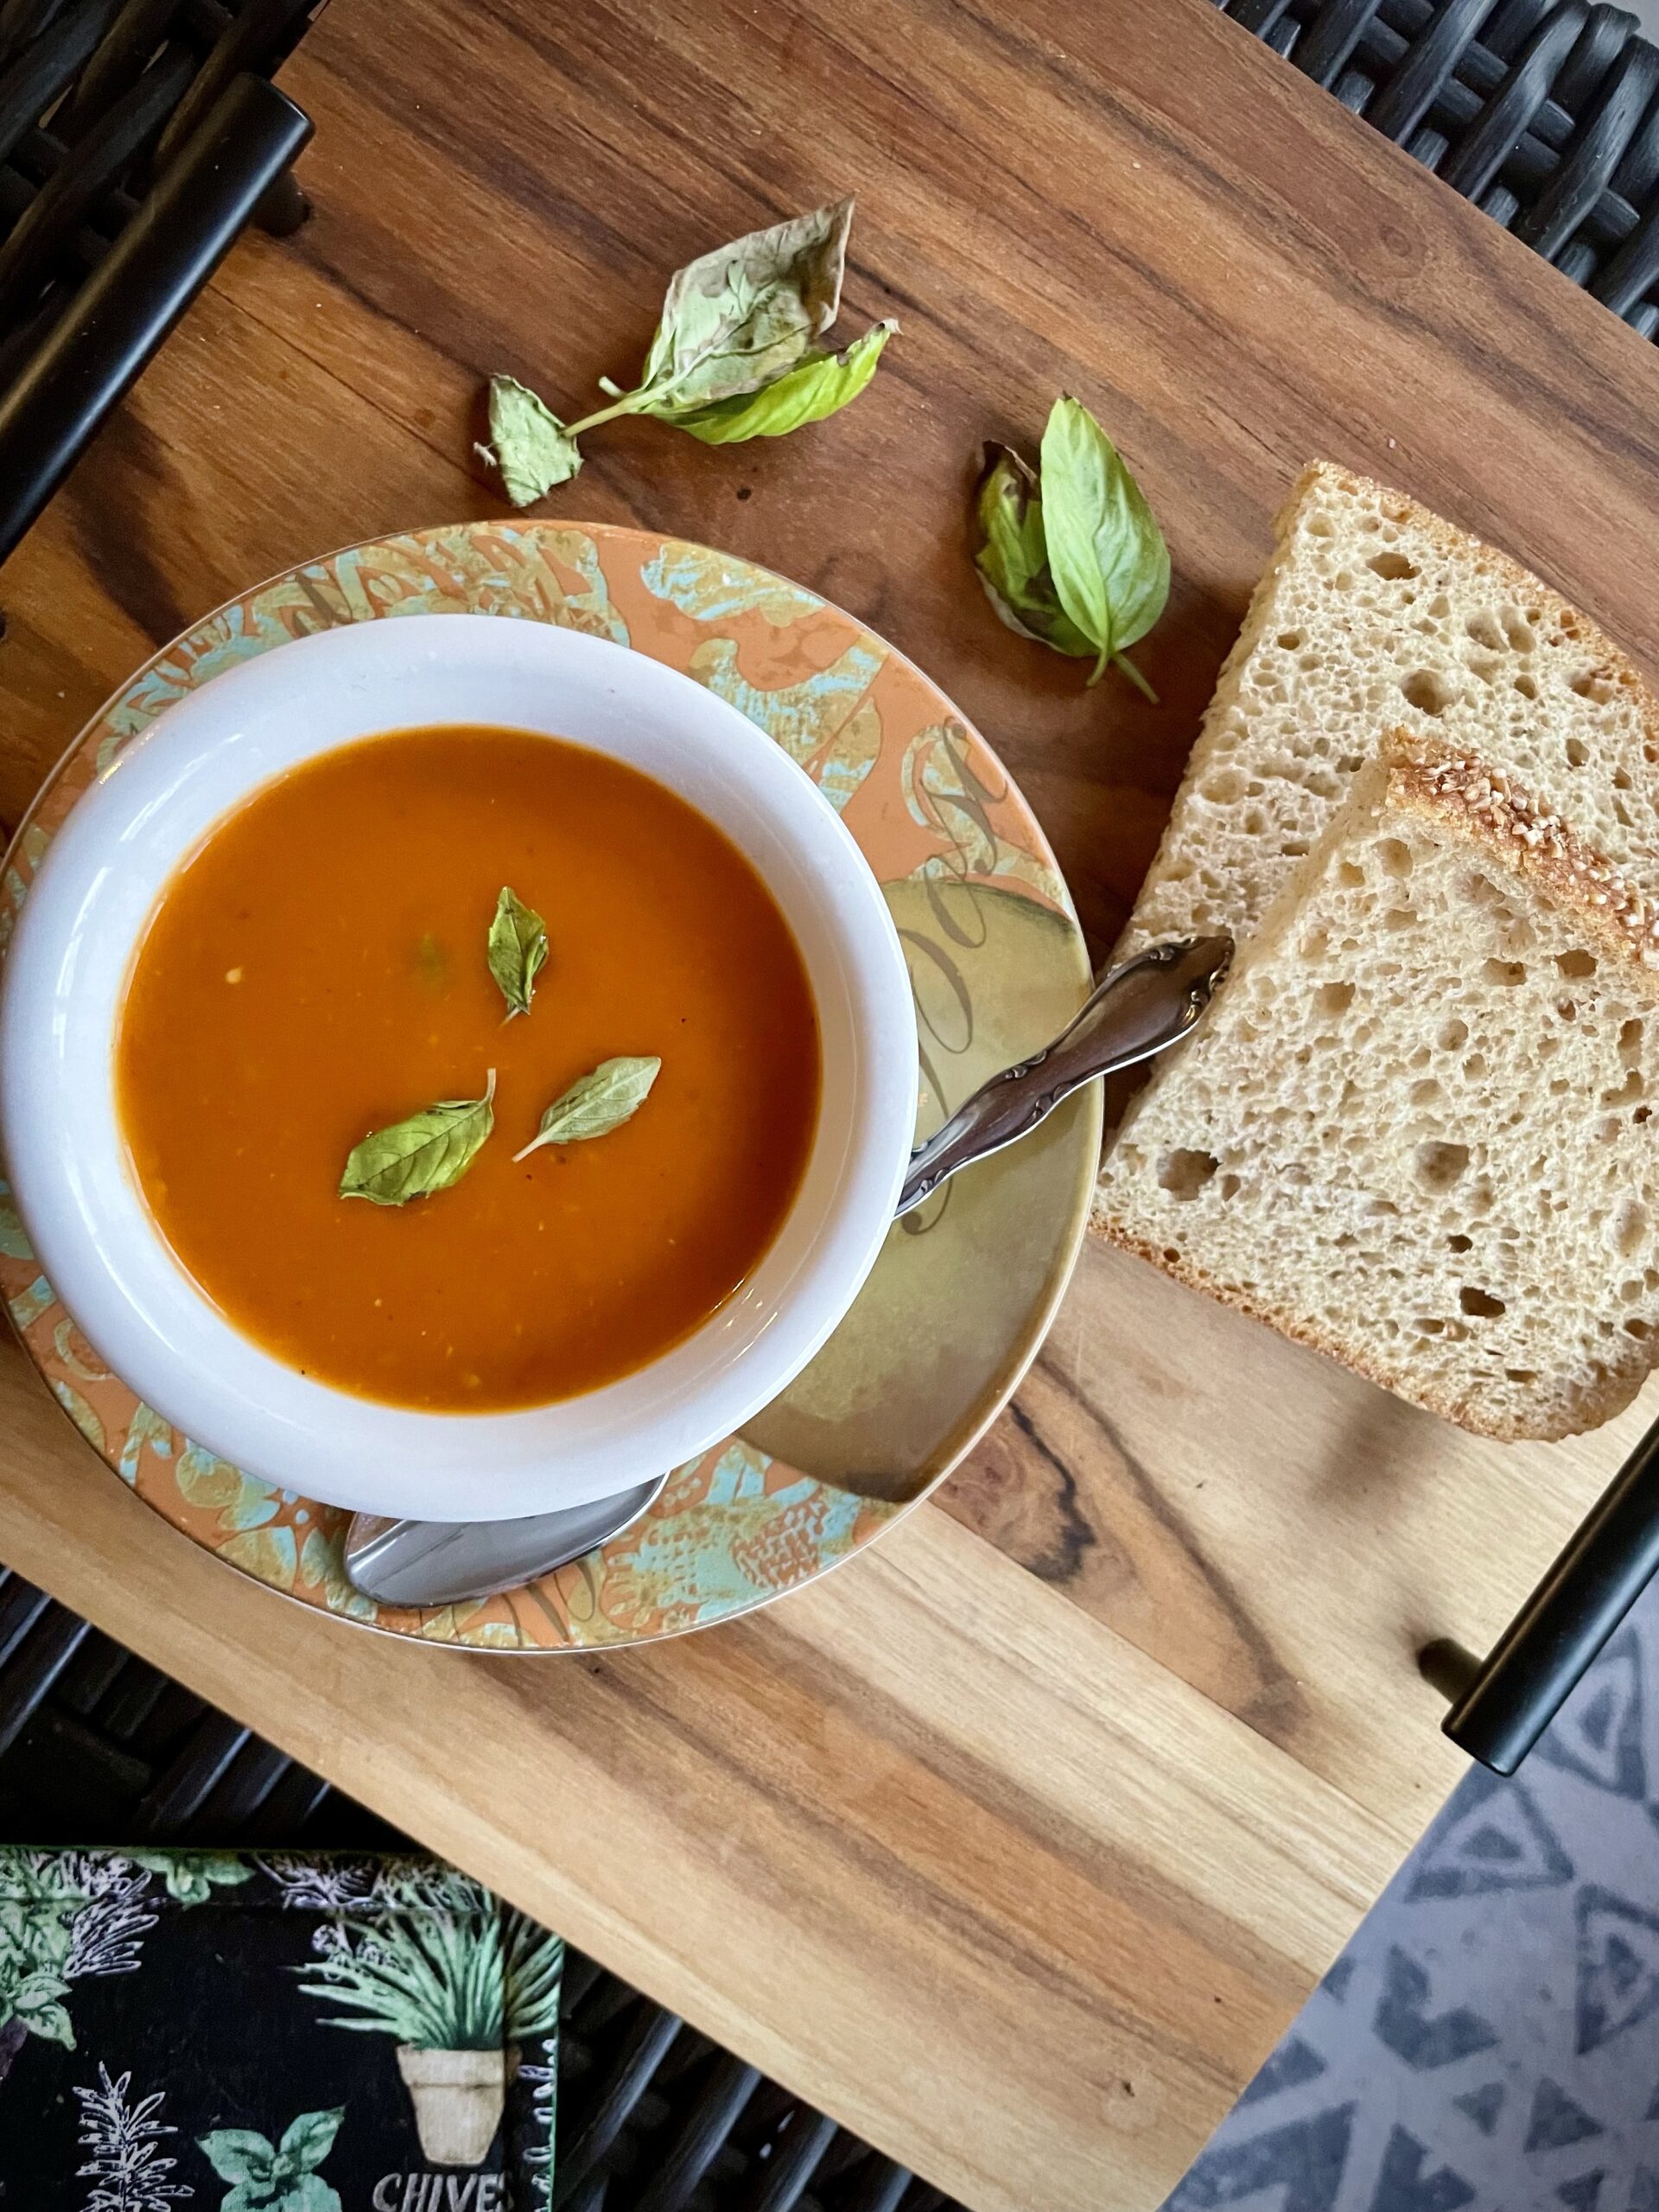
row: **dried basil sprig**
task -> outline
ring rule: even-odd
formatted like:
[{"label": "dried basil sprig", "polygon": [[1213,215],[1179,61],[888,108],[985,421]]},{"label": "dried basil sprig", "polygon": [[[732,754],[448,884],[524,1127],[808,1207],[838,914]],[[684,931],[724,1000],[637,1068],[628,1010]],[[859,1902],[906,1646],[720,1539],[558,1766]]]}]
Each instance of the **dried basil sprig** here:
[{"label": "dried basil sprig", "polygon": [[629,391],[601,378],[611,403],[572,423],[564,423],[529,389],[509,376],[491,378],[490,443],[477,449],[500,474],[512,504],[527,505],[581,468],[580,435],[631,413],[652,416],[714,445],[781,435],[833,414],[864,390],[896,322],[880,321],[840,354],[817,345],[838,312],[853,200],[849,198],[733,241],[691,262],[672,277],[638,385]]}]

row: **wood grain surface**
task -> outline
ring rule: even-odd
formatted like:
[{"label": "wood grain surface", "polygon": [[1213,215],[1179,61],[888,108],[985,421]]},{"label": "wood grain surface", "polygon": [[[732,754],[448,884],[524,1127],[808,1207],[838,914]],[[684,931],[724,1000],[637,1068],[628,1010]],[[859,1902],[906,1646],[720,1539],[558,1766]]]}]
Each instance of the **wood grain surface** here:
[{"label": "wood grain surface", "polygon": [[[499,489],[470,456],[483,375],[509,369],[568,413],[639,357],[669,270],[709,243],[849,188],[859,192],[848,314],[903,323],[870,391],[842,418],[789,440],[714,451],[649,423],[604,430],[550,512],[658,525],[773,565],[852,608],[937,676],[998,747],[1041,813],[1102,951],[1131,899],[1294,471],[1314,453],[1389,477],[1520,555],[1658,667],[1659,367],[1653,349],[1198,0],[646,0],[339,2],[284,74],[320,127],[303,169],[316,218],[295,240],[243,243],[0,579],[0,812],[13,817],[75,729],[140,658],[223,596],[296,559],[389,529],[502,511]],[[542,1666],[409,1649],[302,1613],[197,1555],[118,1492],[9,1356],[0,1360],[0,1555],[976,2207],[1150,2208],[1171,2183],[1459,1770],[1411,1655],[1428,1633],[1488,1642],[1618,1459],[1643,1415],[1570,1446],[1507,1449],[1462,1437],[1112,1252],[1092,1249],[1017,1403],[943,1493],[856,1565],[760,1618],[658,1650]],[[1155,709],[1001,630],[975,584],[963,518],[982,439],[1033,442],[1059,389],[1077,391],[1119,439],[1165,524],[1178,574],[1169,613],[1138,657],[1163,697]]]}]

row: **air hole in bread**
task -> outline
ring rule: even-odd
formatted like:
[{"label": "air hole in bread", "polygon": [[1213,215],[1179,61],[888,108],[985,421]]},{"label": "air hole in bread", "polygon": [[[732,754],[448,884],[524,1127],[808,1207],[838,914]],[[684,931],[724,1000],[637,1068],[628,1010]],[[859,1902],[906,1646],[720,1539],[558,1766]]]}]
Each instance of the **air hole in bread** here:
[{"label": "air hole in bread", "polygon": [[1377,847],[1378,856],[1385,873],[1394,878],[1403,878],[1411,874],[1413,861],[1409,848],[1402,840],[1391,838],[1381,841]]},{"label": "air hole in bread", "polygon": [[1561,976],[1571,979],[1583,979],[1597,973],[1597,962],[1594,957],[1581,950],[1573,950],[1556,956],[1555,963]]},{"label": "air hole in bread", "polygon": [[1491,613],[1483,610],[1469,618],[1465,625],[1466,633],[1470,639],[1491,652],[1500,652],[1504,649],[1505,639],[1496,618]]},{"label": "air hole in bread", "polygon": [[1522,1368],[1506,1368],[1503,1371],[1507,1380],[1518,1384],[1527,1385],[1537,1382],[1536,1370]]},{"label": "air hole in bread", "polygon": [[1182,1148],[1165,1153],[1159,1160],[1156,1173],[1160,1186],[1179,1200],[1192,1200],[1216,1173],[1219,1163],[1214,1156],[1194,1149]]},{"label": "air hole in bread", "polygon": [[1599,666],[1580,671],[1570,680],[1570,689],[1577,695],[1598,704],[1605,703],[1613,696],[1614,686],[1610,672]]},{"label": "air hole in bread", "polygon": [[1458,1051],[1467,1042],[1469,1033],[1467,1025],[1459,1019],[1454,1018],[1443,1025],[1436,1039],[1437,1046],[1443,1051]]},{"label": "air hole in bread", "polygon": [[1575,768],[1584,767],[1587,764],[1589,758],[1588,749],[1580,739],[1574,737],[1567,739],[1565,749],[1567,764]]},{"label": "air hole in bread", "polygon": [[1431,1317],[1418,1317],[1412,1325],[1418,1333],[1433,1336],[1442,1334],[1446,1325],[1442,1319]]},{"label": "air hole in bread", "polygon": [[1421,712],[1437,718],[1458,701],[1459,691],[1447,679],[1437,671],[1419,669],[1411,672],[1402,680],[1401,689],[1408,702]]},{"label": "air hole in bread", "polygon": [[[1413,1085],[1409,1095],[1410,1103],[1415,1109],[1421,1109],[1443,1103],[1445,1095],[1439,1081],[1432,1077],[1421,1079]],[[1417,1055],[1414,1055],[1412,1065],[1426,1064],[1426,1053],[1421,1064]]]},{"label": "air hole in bread", "polygon": [[1321,1014],[1334,1018],[1344,1014],[1352,1003],[1355,995],[1355,985],[1346,982],[1332,982],[1320,987],[1316,995],[1316,1006]]},{"label": "air hole in bread", "polygon": [[1528,972],[1524,963],[1518,962],[1507,962],[1493,958],[1484,962],[1481,972],[1483,980],[1488,983],[1508,988],[1516,987],[1525,982]]},{"label": "air hole in bread", "polygon": [[1304,632],[1298,629],[1291,629],[1281,632],[1277,637],[1276,643],[1281,649],[1291,652],[1299,650],[1304,643]]},{"label": "air hole in bread", "polygon": [[1599,1102],[1604,1107],[1617,1108],[1635,1105],[1643,1098],[1645,1092],[1645,1083],[1640,1070],[1631,1069],[1620,1086],[1616,1090],[1603,1092]]},{"label": "air hole in bread", "polygon": [[1465,1234],[1460,1232],[1449,1235],[1446,1241],[1448,1249],[1455,1254],[1463,1254],[1472,1249],[1472,1239]]},{"label": "air hole in bread", "polygon": [[1398,931],[1415,927],[1419,918],[1412,909],[1408,907],[1394,907],[1384,912],[1381,918],[1382,926],[1391,931]]},{"label": "air hole in bread", "polygon": [[1497,1318],[1503,1315],[1507,1310],[1503,1301],[1481,1288],[1465,1285],[1460,1288],[1459,1294],[1459,1306],[1464,1313],[1473,1318]]},{"label": "air hole in bread", "polygon": [[1309,517],[1306,524],[1308,534],[1312,536],[1328,538],[1337,535],[1336,524],[1329,516],[1319,512]]},{"label": "air hole in bread", "polygon": [[[1615,1250],[1627,1259],[1636,1257],[1646,1240],[1648,1233],[1648,1216],[1641,1203],[1626,1198],[1618,1206],[1612,1222],[1612,1239]],[[1643,1287],[1637,1283],[1634,1287],[1639,1295]]]},{"label": "air hole in bread", "polygon": [[1242,1179],[1236,1174],[1230,1173],[1222,1177],[1217,1185],[1218,1193],[1222,1200],[1226,1201],[1235,1197],[1242,1187]]},{"label": "air hole in bread", "polygon": [[1513,690],[1529,702],[1536,702],[1540,696],[1538,686],[1534,677],[1524,671],[1513,678]]},{"label": "air hole in bread", "polygon": [[1414,578],[1420,571],[1404,555],[1394,550],[1382,550],[1371,556],[1367,565],[1376,574],[1385,579],[1396,581]]},{"label": "air hole in bread", "polygon": [[1170,1264],[1179,1263],[1181,1255],[1178,1248],[1166,1246],[1162,1251],[1162,1258],[1165,1262]]},{"label": "air hole in bread", "polygon": [[1500,610],[1500,619],[1507,641],[1511,650],[1517,654],[1529,653],[1536,648],[1536,638],[1528,620],[1518,609],[1511,606],[1506,606]]},{"label": "air hole in bread", "polygon": [[1611,780],[1615,789],[1621,791],[1630,791],[1633,787],[1632,779],[1625,769],[1618,768],[1614,771]]},{"label": "air hole in bread", "polygon": [[1561,998],[1554,1002],[1554,1012],[1561,1020],[1570,1023],[1576,1021],[1578,1010],[1576,1002],[1570,999]]},{"label": "air hole in bread", "polygon": [[1633,1317],[1625,1320],[1623,1325],[1626,1333],[1639,1340],[1645,1340],[1651,1333],[1651,1324],[1638,1317]]},{"label": "air hole in bread", "polygon": [[1351,861],[1342,861],[1338,869],[1338,881],[1345,887],[1355,888],[1363,887],[1365,881],[1364,870]]},{"label": "air hole in bread", "polygon": [[1201,797],[1217,804],[1227,805],[1234,803],[1244,794],[1245,779],[1236,768],[1223,768],[1205,778],[1200,787]]},{"label": "air hole in bread", "polygon": [[1465,1145],[1435,1141],[1418,1145],[1413,1164],[1417,1180],[1423,1188],[1437,1192],[1449,1189],[1462,1177],[1469,1164],[1469,1148]]}]

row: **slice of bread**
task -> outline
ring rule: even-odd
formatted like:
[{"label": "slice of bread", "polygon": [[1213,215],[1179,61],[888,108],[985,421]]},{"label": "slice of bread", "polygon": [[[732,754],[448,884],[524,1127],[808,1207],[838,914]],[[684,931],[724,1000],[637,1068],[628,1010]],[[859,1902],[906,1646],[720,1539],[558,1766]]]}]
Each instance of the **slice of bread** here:
[{"label": "slice of bread", "polygon": [[1276,524],[1279,544],[1222,676],[1123,944],[1125,952],[1154,938],[1226,927],[1242,938],[1253,930],[1325,825],[1382,730],[1401,722],[1416,736],[1466,747],[1522,782],[1537,803],[1565,817],[1602,852],[1659,896],[1659,710],[1624,657],[1592,624],[1517,564],[1398,493],[1321,462],[1305,469]]},{"label": "slice of bread", "polygon": [[1469,1428],[1498,1438],[1558,1437],[1600,1423],[1630,1402],[1659,1349],[1659,909],[1574,831],[1473,755],[1400,732],[1376,748],[1323,838],[1252,937],[1201,1031],[1158,1071],[1128,1111],[1097,1186],[1096,1226],[1170,1271]]}]

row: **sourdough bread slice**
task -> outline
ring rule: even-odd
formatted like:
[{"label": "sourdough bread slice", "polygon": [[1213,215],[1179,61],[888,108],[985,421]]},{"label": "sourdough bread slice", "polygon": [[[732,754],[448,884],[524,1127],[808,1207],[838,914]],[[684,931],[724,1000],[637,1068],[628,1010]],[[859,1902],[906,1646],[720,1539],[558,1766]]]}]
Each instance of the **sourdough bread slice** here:
[{"label": "sourdough bread slice", "polygon": [[1242,938],[1253,930],[1325,827],[1382,731],[1398,722],[1417,737],[1465,747],[1514,778],[1656,897],[1659,888],[1659,710],[1624,657],[1597,628],[1516,563],[1396,493],[1319,461],[1304,470],[1276,524],[1278,544],[1220,680],[1123,944],[1126,952],[1154,938],[1225,927]]},{"label": "sourdough bread slice", "polygon": [[1165,1063],[1129,1109],[1096,1188],[1096,1226],[1173,1273],[1471,1429],[1499,1438],[1559,1437],[1601,1422],[1630,1402],[1659,1349],[1659,1122],[1649,1119],[1659,1083],[1659,907],[1516,783],[1465,753],[1397,732],[1359,773],[1326,834],[1250,939],[1199,1033]]}]

